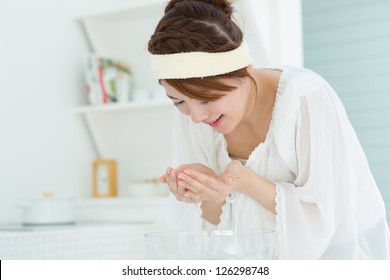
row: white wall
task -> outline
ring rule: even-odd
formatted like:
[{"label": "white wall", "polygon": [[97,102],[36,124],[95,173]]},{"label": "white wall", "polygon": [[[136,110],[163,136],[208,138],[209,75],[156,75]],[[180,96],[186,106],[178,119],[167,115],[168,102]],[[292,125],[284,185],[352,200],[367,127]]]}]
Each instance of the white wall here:
[{"label": "white wall", "polygon": [[302,25],[301,0],[235,0],[234,2],[237,7],[239,14],[237,19],[241,24],[244,29],[244,33],[250,47],[251,54],[254,60],[255,67],[274,67],[280,65],[288,65],[303,66],[303,46]]},{"label": "white wall", "polygon": [[45,191],[52,191],[61,196],[87,196],[90,190],[90,166],[93,154],[81,121],[72,113],[75,107],[86,103],[86,96],[83,96],[84,85],[82,73],[82,56],[86,49],[81,33],[73,19],[73,14],[94,3],[98,4],[105,1],[79,0],[64,1],[42,0],[16,0],[10,1],[0,0],[0,206],[0,223],[18,221],[21,213],[14,203],[22,198],[36,197]]},{"label": "white wall", "polygon": [[355,1],[339,1],[335,0],[319,1],[303,1],[305,66],[319,73],[330,82],[342,100],[352,124],[362,145],[368,159],[370,167],[387,207],[387,218],[390,223],[390,128],[390,29],[383,26],[390,26],[390,1],[375,0]]}]

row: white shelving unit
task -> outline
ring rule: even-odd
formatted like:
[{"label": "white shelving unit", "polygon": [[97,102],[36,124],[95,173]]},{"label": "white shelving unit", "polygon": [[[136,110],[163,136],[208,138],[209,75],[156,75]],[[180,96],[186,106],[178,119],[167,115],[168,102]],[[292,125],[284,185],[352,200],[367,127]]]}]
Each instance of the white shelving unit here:
[{"label": "white shelving unit", "polygon": [[167,99],[165,100],[153,100],[139,101],[135,101],[124,103],[117,103],[119,104],[114,103],[102,105],[89,106],[85,106],[81,107],[75,109],[75,113],[82,114],[96,113],[111,112],[118,111],[116,112],[127,110],[139,110],[137,109],[143,110],[148,108],[157,110],[161,107],[171,106],[172,102]]},{"label": "white shelving unit", "polygon": [[77,19],[83,28],[91,50],[101,55],[115,58],[119,58],[123,61],[128,63],[133,71],[133,77],[136,88],[137,87],[151,90],[158,85],[156,79],[152,76],[147,48],[147,43],[157,24],[163,13],[166,0],[146,0],[140,1],[134,0],[126,4],[98,11],[92,11],[86,14],[77,16]]},{"label": "white shelving unit", "polygon": [[[84,120],[91,139],[91,143],[95,150],[96,157],[116,159],[118,163],[118,179],[119,195],[128,193],[127,189],[132,181],[149,180],[157,177],[162,174],[170,163],[171,151],[171,120],[173,107],[168,98],[160,99],[89,106],[85,106],[75,109],[75,114]],[[91,52],[123,61],[130,65],[133,75],[134,87],[149,91],[155,90],[158,85],[157,80],[152,76],[147,48],[147,43],[158,21],[162,16],[166,2],[162,0],[135,0],[121,5],[117,5],[100,10],[91,10],[87,13],[77,16],[76,20],[80,23]]]}]

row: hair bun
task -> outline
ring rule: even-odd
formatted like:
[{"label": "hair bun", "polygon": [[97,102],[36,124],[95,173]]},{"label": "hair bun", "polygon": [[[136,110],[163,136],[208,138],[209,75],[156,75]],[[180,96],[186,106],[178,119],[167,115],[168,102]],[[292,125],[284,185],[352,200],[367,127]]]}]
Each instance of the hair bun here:
[{"label": "hair bun", "polygon": [[230,18],[234,11],[233,7],[232,6],[231,1],[227,0],[170,0],[165,9],[165,13],[169,12],[177,3],[184,2],[190,3],[191,2],[202,2],[206,4],[211,5],[221,10],[222,11]]}]

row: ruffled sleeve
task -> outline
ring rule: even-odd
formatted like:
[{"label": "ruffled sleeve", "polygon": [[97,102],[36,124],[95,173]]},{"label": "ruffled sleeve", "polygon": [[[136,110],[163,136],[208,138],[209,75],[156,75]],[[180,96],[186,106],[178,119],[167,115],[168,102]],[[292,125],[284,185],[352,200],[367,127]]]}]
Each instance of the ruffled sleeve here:
[{"label": "ruffled sleeve", "polygon": [[[326,253],[333,244],[338,244],[352,255],[343,256],[342,250],[331,258],[357,258],[356,244],[359,238],[359,234],[383,218],[384,206],[368,166],[366,158],[359,143],[342,105],[336,94],[326,81],[314,73],[307,71],[297,76],[286,84],[282,95],[278,96],[273,118],[275,144],[282,158],[296,176],[293,182],[276,182],[276,221],[277,253],[280,259],[319,259]],[[370,219],[361,219],[358,223],[357,214],[369,215]],[[359,196],[363,193],[367,201],[362,202]],[[365,209],[369,211],[364,213]]]}]

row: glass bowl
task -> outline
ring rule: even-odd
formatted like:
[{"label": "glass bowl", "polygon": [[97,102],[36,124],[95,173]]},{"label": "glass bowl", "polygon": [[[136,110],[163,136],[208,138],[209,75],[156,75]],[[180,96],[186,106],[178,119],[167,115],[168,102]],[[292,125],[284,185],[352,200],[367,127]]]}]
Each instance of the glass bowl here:
[{"label": "glass bowl", "polygon": [[174,231],[146,233],[144,237],[147,251],[151,259],[169,260],[172,259],[197,260],[214,259],[263,259],[261,260],[273,259],[274,253],[274,231],[255,230],[248,232],[241,232],[237,233],[231,230],[224,230],[222,231]]}]

